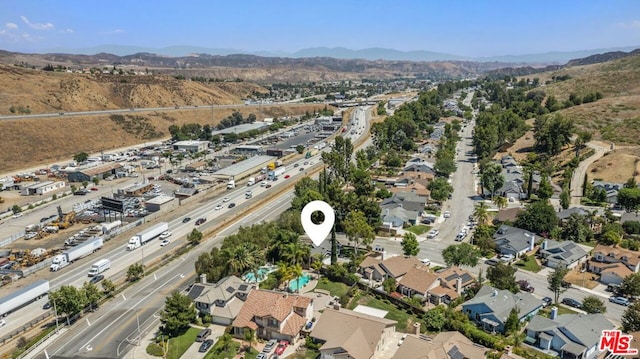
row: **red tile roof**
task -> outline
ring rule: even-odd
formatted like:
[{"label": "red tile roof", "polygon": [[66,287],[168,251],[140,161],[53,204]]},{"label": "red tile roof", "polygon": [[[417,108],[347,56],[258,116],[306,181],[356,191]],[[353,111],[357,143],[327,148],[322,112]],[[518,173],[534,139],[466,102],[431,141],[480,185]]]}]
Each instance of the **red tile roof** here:
[{"label": "red tile roof", "polygon": [[248,327],[255,330],[259,326],[254,322],[254,317],[265,318],[271,317],[284,324],[281,326],[283,334],[294,335],[301,330],[307,319],[294,312],[294,308],[299,308],[305,311],[312,302],[312,299],[307,297],[278,292],[262,290],[252,290],[249,294],[240,312],[234,321],[232,326],[241,328]]}]

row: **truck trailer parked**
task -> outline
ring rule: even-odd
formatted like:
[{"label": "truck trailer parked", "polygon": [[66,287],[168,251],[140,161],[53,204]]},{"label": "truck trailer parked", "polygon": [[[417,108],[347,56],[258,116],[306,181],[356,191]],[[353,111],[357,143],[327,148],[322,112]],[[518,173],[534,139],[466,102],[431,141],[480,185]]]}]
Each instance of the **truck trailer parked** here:
[{"label": "truck trailer parked", "polygon": [[81,258],[89,255],[102,248],[104,244],[103,238],[97,238],[89,242],[71,248],[61,254],[55,256],[52,260],[52,264],[50,268],[51,271],[57,271],[65,267],[70,264],[74,261]]},{"label": "truck trailer parked", "polygon": [[34,301],[39,299],[48,293],[50,288],[48,280],[39,280],[0,299],[0,317],[4,317],[16,310]]},{"label": "truck trailer parked", "polygon": [[109,269],[110,269],[110,265],[111,263],[109,259],[104,258],[94,263],[88,273],[88,277],[92,277],[101,273]]},{"label": "truck trailer parked", "polygon": [[129,241],[126,248],[128,250],[134,250],[140,247],[149,241],[158,236],[169,229],[168,222],[161,222],[133,236]]}]

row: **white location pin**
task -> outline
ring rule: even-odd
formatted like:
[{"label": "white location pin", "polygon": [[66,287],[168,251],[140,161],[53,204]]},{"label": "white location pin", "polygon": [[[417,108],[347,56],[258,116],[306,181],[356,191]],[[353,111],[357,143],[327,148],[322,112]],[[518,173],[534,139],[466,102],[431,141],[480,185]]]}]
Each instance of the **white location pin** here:
[{"label": "white location pin", "polygon": [[[315,246],[319,246],[324,241],[334,225],[335,215],[333,208],[327,203],[323,201],[316,200],[309,203],[304,207],[301,213],[301,222],[304,229],[309,238],[311,239]],[[311,219],[311,215],[317,211],[323,213],[324,217],[323,223],[319,224],[315,224]]]}]

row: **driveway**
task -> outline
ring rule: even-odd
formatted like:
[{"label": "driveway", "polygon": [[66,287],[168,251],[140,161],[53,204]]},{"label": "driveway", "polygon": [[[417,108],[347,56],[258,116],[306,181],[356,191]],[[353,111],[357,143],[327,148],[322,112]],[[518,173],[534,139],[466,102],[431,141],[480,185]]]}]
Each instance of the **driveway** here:
[{"label": "driveway", "polygon": [[582,187],[587,169],[595,161],[611,151],[611,149],[603,144],[594,141],[587,143],[587,147],[595,150],[595,153],[580,163],[572,175],[570,187],[571,191],[571,205],[574,206],[580,205],[580,201],[582,197]]}]

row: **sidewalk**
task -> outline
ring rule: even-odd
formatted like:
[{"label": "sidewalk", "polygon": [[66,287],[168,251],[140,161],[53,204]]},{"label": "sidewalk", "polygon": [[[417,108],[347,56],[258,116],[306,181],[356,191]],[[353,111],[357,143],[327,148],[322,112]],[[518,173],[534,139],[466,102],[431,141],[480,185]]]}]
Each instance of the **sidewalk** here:
[{"label": "sidewalk", "polygon": [[26,359],[31,359],[35,358],[40,354],[44,352],[44,348],[46,348],[53,343],[69,329],[65,327],[60,329],[57,333],[52,335],[48,338],[37,345],[32,348],[34,349],[22,358]]}]

